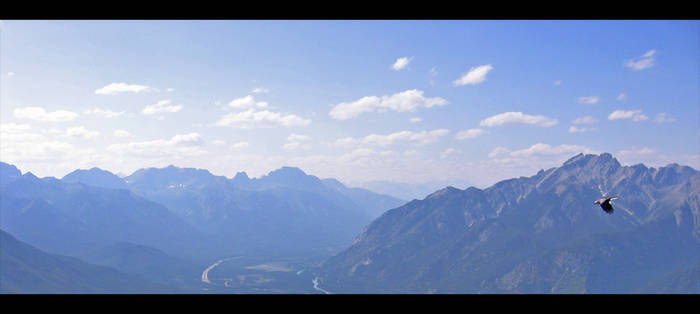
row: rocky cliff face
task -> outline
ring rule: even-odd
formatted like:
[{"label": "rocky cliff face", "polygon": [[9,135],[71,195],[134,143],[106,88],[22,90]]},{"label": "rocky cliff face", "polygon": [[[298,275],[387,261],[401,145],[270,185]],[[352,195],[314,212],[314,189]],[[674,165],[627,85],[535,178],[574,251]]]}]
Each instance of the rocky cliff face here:
[{"label": "rocky cliff face", "polygon": [[[486,189],[469,188],[461,190],[449,187],[435,192],[422,200],[415,200],[386,213],[369,225],[355,240],[350,248],[324,262],[319,271],[325,289],[335,292],[386,293],[404,292],[471,293],[561,293],[632,292],[648,281],[662,276],[673,269],[697,262],[699,238],[700,173],[692,168],[673,164],[656,169],[642,165],[622,166],[611,154],[591,155],[578,154],[559,167],[540,171],[533,176],[502,181]],[[593,202],[603,194],[620,197],[612,203],[617,211],[612,215],[606,214]]]}]

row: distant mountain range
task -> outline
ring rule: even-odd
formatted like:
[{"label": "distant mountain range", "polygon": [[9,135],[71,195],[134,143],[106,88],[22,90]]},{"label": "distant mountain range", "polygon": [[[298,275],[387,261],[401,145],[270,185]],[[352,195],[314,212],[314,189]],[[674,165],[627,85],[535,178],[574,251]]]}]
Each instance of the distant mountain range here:
[{"label": "distant mountain range", "polygon": [[[51,177],[39,178],[29,172],[24,174],[12,164],[0,163],[0,228],[47,254],[74,256],[88,262],[112,268],[157,284],[182,288],[186,291],[198,291],[200,271],[213,260],[232,255],[271,256],[324,256],[348,246],[356,234],[373,219],[385,211],[403,204],[403,200],[357,188],[348,188],[335,179],[320,179],[294,167],[284,167],[259,178],[251,179],[243,172],[231,179],[213,175],[208,170],[173,167],[141,169],[123,178],[101,169],[76,170],[59,179]],[[93,287],[85,291],[104,291],[99,287]]]},{"label": "distant mountain range", "polygon": [[353,182],[348,184],[352,186],[370,190],[377,193],[394,196],[395,197],[409,201],[415,199],[421,199],[435,191],[447,186],[460,187],[464,187],[464,188],[475,185],[463,180],[446,180],[421,183],[409,183],[379,180],[373,180],[375,181]]},{"label": "distant mountain range", "polygon": [[348,188],[333,178],[322,180],[294,167],[283,167],[260,178],[250,179],[243,171],[231,179],[213,175],[206,170],[171,166],[164,168],[154,168],[142,169],[124,179],[131,191],[146,198],[163,204],[199,230],[213,236],[212,240],[234,251],[254,252],[259,255],[264,251],[279,254],[308,254],[312,251],[327,255],[328,250],[338,250],[350,244],[353,237],[366,225],[386,210],[400,206],[405,201],[392,197],[378,194],[362,189]]},{"label": "distant mountain range", "polygon": [[[463,190],[449,187],[436,191],[422,200],[415,200],[385,213],[369,225],[355,240],[351,247],[325,261],[317,270],[323,290],[338,293],[698,293],[698,277],[683,277],[696,274],[700,253],[700,173],[692,168],[675,164],[657,168],[649,168],[643,165],[623,166],[608,153],[598,155],[576,155],[561,166],[540,171],[533,176],[501,181],[483,190],[471,187]],[[619,197],[612,202],[616,210],[612,215],[604,213],[594,201],[604,194]]]},{"label": "distant mountain range", "polygon": [[52,253],[76,256],[113,242],[132,242],[158,247],[170,252],[178,252],[200,246],[197,240],[201,235],[197,230],[186,223],[165,206],[139,196],[129,190],[105,188],[79,183],[67,183],[51,177],[39,178],[29,172],[19,176],[13,174],[15,180],[3,182],[0,188],[0,228],[16,237],[41,249]]},{"label": "distant mountain range", "polygon": [[[335,293],[699,293],[700,229],[700,171],[675,164],[653,169],[643,165],[623,166],[609,154],[595,155],[578,154],[558,167],[540,171],[534,175],[501,181],[486,189],[445,187],[410,202],[360,188],[351,188],[334,179],[320,179],[294,167],[283,167],[258,178],[250,178],[242,171],[232,178],[214,175],[204,169],[170,167],[141,169],[123,178],[101,169],[77,170],[59,179],[51,177],[41,178],[0,161],[0,222],[2,249],[0,293],[100,293],[201,292],[200,272],[214,261],[230,256],[297,257],[324,261],[304,269],[316,277],[321,289]],[[593,201],[605,194],[619,197],[612,202],[616,212],[609,216]]]},{"label": "distant mountain range", "polygon": [[385,211],[403,204],[403,200],[357,188],[348,188],[334,179],[319,179],[293,167],[283,167],[261,178],[251,179],[243,172],[231,179],[214,175],[203,169],[170,167],[141,169],[123,178],[98,168],[71,172],[59,180],[53,177],[39,178],[29,172],[24,174],[12,164],[0,163],[0,228],[30,244],[48,252],[85,258],[94,256],[94,252],[118,243],[129,243],[151,247],[169,255],[198,263],[204,263],[230,254],[271,255],[325,255],[336,252],[350,244],[354,236],[373,219]]}]

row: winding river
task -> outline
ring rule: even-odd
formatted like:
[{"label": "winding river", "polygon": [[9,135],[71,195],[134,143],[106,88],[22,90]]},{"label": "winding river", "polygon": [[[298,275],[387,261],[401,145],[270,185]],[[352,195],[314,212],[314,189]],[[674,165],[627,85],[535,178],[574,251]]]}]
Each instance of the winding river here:
[{"label": "winding river", "polygon": [[319,277],[316,277],[312,280],[314,289],[322,292],[326,294],[332,294],[332,293],[319,287]]},{"label": "winding river", "polygon": [[201,281],[205,283],[211,284],[211,282],[208,277],[208,273],[214,268],[225,261],[231,260],[233,259],[242,258],[239,256],[235,257],[232,257],[221,259],[214,263],[204,270],[202,274]]}]

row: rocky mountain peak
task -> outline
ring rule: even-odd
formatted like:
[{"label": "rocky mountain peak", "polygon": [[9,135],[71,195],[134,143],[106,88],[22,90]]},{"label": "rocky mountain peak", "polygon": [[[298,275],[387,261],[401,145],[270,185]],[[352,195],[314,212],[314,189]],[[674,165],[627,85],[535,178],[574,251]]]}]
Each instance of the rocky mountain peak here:
[{"label": "rocky mountain peak", "polygon": [[448,187],[443,188],[432,193],[427,196],[426,199],[440,198],[452,193],[461,191],[463,191],[452,186],[446,186]]}]

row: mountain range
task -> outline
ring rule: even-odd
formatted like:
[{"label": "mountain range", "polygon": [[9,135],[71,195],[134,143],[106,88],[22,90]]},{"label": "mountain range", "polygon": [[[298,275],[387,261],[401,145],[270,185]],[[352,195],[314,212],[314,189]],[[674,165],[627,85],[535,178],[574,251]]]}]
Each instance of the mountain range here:
[{"label": "mountain range", "polygon": [[[201,292],[200,272],[217,260],[233,256],[250,256],[262,261],[293,257],[314,261],[301,271],[311,273],[322,290],[337,293],[700,293],[699,267],[700,255],[700,171],[675,164],[655,168],[642,165],[622,166],[611,154],[577,154],[558,167],[542,170],[531,176],[503,180],[485,189],[444,187],[423,198],[406,201],[360,188],[349,188],[334,178],[320,179],[294,167],[283,167],[256,179],[241,171],[232,178],[217,176],[204,169],[169,167],[141,169],[123,178],[98,168],[74,171],[60,179],[50,177],[41,178],[0,161],[0,223],[2,246],[2,293],[102,293]],[[614,214],[607,214],[593,201],[604,195],[617,196]],[[280,283],[288,288],[300,281]],[[306,287],[284,291],[309,291]]]},{"label": "mountain range", "polygon": [[[698,293],[698,278],[684,278],[681,274],[697,274],[697,264],[700,259],[700,173],[692,168],[675,164],[657,168],[649,168],[643,165],[623,166],[608,153],[598,155],[580,154],[566,161],[562,166],[540,171],[533,176],[505,180],[485,189],[471,187],[464,190],[448,187],[389,211],[368,225],[349,248],[325,261],[317,270],[323,289],[336,293],[647,293],[651,292]],[[605,213],[594,201],[603,195],[618,196],[612,203],[616,210],[612,215]],[[671,289],[670,280],[685,283],[678,289]]]},{"label": "mountain range", "polygon": [[[319,179],[293,167],[284,167],[260,178],[251,179],[243,172],[231,179],[214,175],[203,169],[170,167],[141,169],[123,178],[98,168],[76,170],[59,179],[51,177],[39,178],[30,172],[23,173],[13,165],[0,162],[0,229],[46,253],[70,256],[101,265],[108,266],[161,283],[194,288],[202,268],[218,258],[235,255],[266,256],[325,256],[346,247],[363,227],[384,211],[403,204],[403,200],[357,188],[348,188],[335,179]],[[162,265],[180,265],[174,268]]]},{"label": "mountain range", "polygon": [[263,251],[278,254],[308,254],[312,252],[327,254],[328,250],[337,250],[351,243],[352,239],[361,229],[384,211],[402,205],[404,201],[390,196],[377,194],[364,189],[348,188],[334,178],[322,180],[295,167],[285,167],[272,171],[268,175],[251,179],[242,171],[231,179],[213,175],[206,170],[170,166],[165,168],[154,168],[142,169],[124,178],[130,190],[139,195],[164,205],[200,231],[212,236],[212,240],[236,252],[253,252],[260,255]]}]

